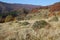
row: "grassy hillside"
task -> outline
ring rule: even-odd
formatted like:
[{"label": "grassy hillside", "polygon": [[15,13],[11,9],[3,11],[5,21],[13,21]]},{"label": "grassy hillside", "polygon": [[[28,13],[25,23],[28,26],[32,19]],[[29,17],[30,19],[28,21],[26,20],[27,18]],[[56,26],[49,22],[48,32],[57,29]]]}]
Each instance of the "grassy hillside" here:
[{"label": "grassy hillside", "polygon": [[[9,11],[10,14],[6,16],[0,16],[0,21],[4,22],[2,23],[0,23],[0,40],[60,40],[60,11],[55,11],[51,12],[49,7],[48,9],[46,8],[40,8],[42,9],[37,9],[37,12],[35,9],[33,13],[33,11],[28,13],[26,16],[24,13],[28,12],[26,10],[22,11],[21,10],[21,14],[18,13],[19,16],[16,17],[16,12],[12,12],[10,13]],[[19,10],[18,12],[20,12]],[[36,11],[36,12],[35,13],[35,11]],[[22,13],[23,13],[24,14],[22,14]],[[24,16],[23,17],[23,15],[24,15]],[[2,20],[1,21],[1,19],[2,19]]]},{"label": "grassy hillside", "polygon": [[[0,23],[0,40],[60,40],[60,18],[57,14],[50,17],[47,15],[47,16],[46,18],[45,14],[48,14],[50,13],[48,9],[42,9],[41,12],[27,15],[28,16],[23,20],[18,21],[18,20],[4,23]],[[30,19],[26,18],[30,16],[31,16],[32,16]],[[58,13],[58,12],[57,11],[57,13]]]}]

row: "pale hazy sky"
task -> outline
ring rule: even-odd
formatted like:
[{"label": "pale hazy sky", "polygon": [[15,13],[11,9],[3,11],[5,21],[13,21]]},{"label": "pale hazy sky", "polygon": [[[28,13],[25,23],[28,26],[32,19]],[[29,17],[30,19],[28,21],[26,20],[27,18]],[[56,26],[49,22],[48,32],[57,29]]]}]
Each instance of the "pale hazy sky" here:
[{"label": "pale hazy sky", "polygon": [[27,4],[39,5],[44,5],[42,6],[50,5],[56,2],[60,2],[60,0],[0,0],[0,1],[10,3],[16,3]]}]

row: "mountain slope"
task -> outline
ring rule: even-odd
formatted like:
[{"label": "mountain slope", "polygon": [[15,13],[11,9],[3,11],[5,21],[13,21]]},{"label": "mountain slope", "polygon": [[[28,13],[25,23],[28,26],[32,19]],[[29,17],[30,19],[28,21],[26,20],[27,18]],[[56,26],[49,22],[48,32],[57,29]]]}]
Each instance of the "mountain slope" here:
[{"label": "mountain slope", "polygon": [[38,6],[33,5],[21,4],[12,4],[1,2],[0,3],[0,12],[8,11],[17,10],[21,9],[22,8],[30,9],[38,7]]},{"label": "mountain slope", "polygon": [[50,6],[50,11],[53,11],[51,12],[56,11],[60,11],[60,2],[58,2]]}]

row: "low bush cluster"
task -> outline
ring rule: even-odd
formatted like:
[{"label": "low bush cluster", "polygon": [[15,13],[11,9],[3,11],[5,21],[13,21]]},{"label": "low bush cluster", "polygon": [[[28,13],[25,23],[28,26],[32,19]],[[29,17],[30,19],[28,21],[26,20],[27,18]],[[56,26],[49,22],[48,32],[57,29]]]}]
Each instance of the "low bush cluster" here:
[{"label": "low bush cluster", "polygon": [[25,22],[20,23],[25,26],[26,25],[30,24],[31,23]]},{"label": "low bush cluster", "polygon": [[28,25],[29,23],[28,22],[24,22],[23,25]]},{"label": "low bush cluster", "polygon": [[54,17],[50,20],[49,19],[50,23],[52,21],[56,21],[54,22],[59,21],[58,17]]},{"label": "low bush cluster", "polygon": [[35,29],[39,29],[43,28],[47,25],[48,25],[50,24],[43,20],[40,21],[36,21],[33,25],[32,28]]}]

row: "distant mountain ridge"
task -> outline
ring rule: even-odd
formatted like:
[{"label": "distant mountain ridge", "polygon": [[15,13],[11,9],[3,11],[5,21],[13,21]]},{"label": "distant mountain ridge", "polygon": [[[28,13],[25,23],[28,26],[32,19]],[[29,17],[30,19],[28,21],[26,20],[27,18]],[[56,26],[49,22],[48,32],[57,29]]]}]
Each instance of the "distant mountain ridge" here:
[{"label": "distant mountain ridge", "polygon": [[24,8],[28,8],[29,9],[38,7],[39,6],[34,5],[22,4],[12,4],[1,2],[0,1],[0,5],[2,5],[7,8],[15,9]]},{"label": "distant mountain ridge", "polygon": [[58,2],[52,5],[48,6],[43,6],[37,5],[39,6],[35,5],[23,4],[13,4],[2,2],[0,2],[0,13],[10,12],[11,11],[16,10],[20,10],[22,8],[30,9],[30,10],[34,8],[41,8],[39,9],[44,8],[42,9],[46,8],[50,8],[50,11],[55,11],[60,10],[60,2]]}]

